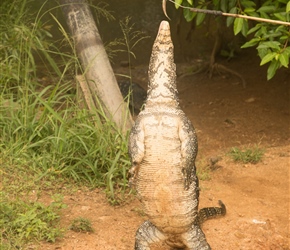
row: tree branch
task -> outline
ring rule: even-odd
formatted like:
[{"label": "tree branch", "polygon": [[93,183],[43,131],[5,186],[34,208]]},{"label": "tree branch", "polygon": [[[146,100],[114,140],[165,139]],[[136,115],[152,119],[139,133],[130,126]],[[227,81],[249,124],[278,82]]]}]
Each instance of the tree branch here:
[{"label": "tree branch", "polygon": [[[274,24],[290,26],[290,22],[286,22],[278,20],[274,20],[270,19],[256,17],[243,15],[237,14],[227,13],[221,12],[223,11],[210,10],[194,8],[183,6],[179,4],[174,2],[174,0],[168,0],[169,2],[173,3],[178,6],[185,9],[188,9],[193,12],[208,14],[211,14],[219,16],[225,16],[237,18],[241,18],[261,22],[273,23]],[[164,13],[166,17],[170,20],[166,12],[166,2],[167,0],[162,0],[162,8]]]}]

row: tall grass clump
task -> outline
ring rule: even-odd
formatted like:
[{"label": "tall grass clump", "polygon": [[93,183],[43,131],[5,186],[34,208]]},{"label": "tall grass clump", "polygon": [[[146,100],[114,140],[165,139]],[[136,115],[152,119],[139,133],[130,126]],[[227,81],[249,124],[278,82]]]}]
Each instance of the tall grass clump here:
[{"label": "tall grass clump", "polygon": [[[55,22],[63,33],[64,40],[57,44],[50,31],[51,24],[43,21],[43,17],[50,12],[43,9],[46,2],[35,12],[31,7],[35,1],[29,0],[2,0],[0,11],[0,127],[0,232],[1,242],[0,249],[20,249],[30,240],[42,240],[53,241],[62,235],[63,230],[58,227],[59,213],[63,205],[61,201],[47,206],[38,201],[38,195],[35,201],[31,202],[27,198],[32,191],[37,193],[48,189],[53,193],[62,192],[57,187],[65,185],[84,185],[91,188],[102,187],[106,190],[109,200],[114,204],[120,201],[127,188],[127,171],[129,167],[129,162],[127,152],[127,135],[122,134],[114,124],[109,120],[101,109],[91,112],[81,106],[74,80],[75,75],[81,73],[81,68],[74,52],[73,45],[70,39],[59,22]],[[59,45],[66,46],[68,52],[63,52],[58,49]],[[54,15],[50,15],[50,21],[57,21]]]},{"label": "tall grass clump", "polygon": [[[33,12],[27,8],[34,1],[26,0],[4,0],[1,7],[0,30],[1,35],[0,52],[2,74],[0,76],[0,155],[6,163],[0,167],[5,176],[9,179],[10,168],[23,170],[33,175],[36,182],[48,179],[58,180],[64,178],[92,187],[105,187],[110,198],[114,201],[116,190],[123,191],[127,188],[127,180],[126,175],[129,164],[127,152],[127,136],[123,135],[113,123],[107,119],[102,110],[97,110],[93,113],[81,108],[76,95],[77,91],[73,79],[76,74],[81,71],[77,58],[71,50],[67,53],[59,51],[51,38],[48,24],[42,22],[43,12]],[[62,42],[69,47],[74,47],[64,30],[60,27],[66,40]],[[39,79],[39,73],[43,74],[43,68],[49,80],[45,82]]]},{"label": "tall grass clump", "polygon": [[259,162],[260,162],[264,154],[264,150],[260,148],[256,145],[256,146],[244,148],[245,149],[241,149],[237,147],[233,147],[228,154],[234,161],[238,162],[247,163],[251,163],[255,164]]}]

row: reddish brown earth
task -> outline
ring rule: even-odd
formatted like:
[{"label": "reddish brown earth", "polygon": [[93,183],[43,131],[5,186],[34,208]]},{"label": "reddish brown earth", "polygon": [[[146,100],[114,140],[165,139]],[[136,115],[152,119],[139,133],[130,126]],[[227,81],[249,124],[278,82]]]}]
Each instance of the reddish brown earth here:
[{"label": "reddish brown earth", "polygon": [[[246,80],[247,86],[243,89],[237,77],[220,72],[211,79],[203,73],[178,79],[181,106],[196,128],[199,140],[199,152],[197,160],[197,168],[205,167],[209,157],[222,157],[215,168],[210,170],[210,180],[201,180],[200,207],[211,206],[216,206],[219,199],[227,205],[227,213],[225,217],[205,222],[202,227],[213,250],[230,250],[234,249],[247,250],[284,250],[289,249],[289,180],[290,155],[289,120],[290,116],[289,103],[290,71],[282,70],[270,81],[266,82],[266,68],[259,67],[258,58],[253,54],[245,55],[223,64],[240,73]],[[147,218],[143,214],[141,205],[137,199],[132,196],[124,205],[118,206],[109,205],[102,190],[95,190],[91,191],[83,189],[71,194],[65,195],[64,201],[68,206],[63,213],[61,223],[63,227],[68,227],[74,218],[81,217],[88,218],[92,223],[95,233],[78,233],[68,230],[64,238],[52,244],[42,244],[39,249],[58,249],[63,250],[84,249],[125,250],[134,249],[134,237],[136,229]],[[265,150],[265,155],[258,164],[246,164],[233,162],[227,154],[232,147],[237,146],[241,148],[246,146],[253,147],[257,145]],[[133,69],[134,81],[146,86],[146,68],[141,66]],[[179,73],[190,65],[177,65]],[[169,249],[163,246],[157,246],[153,249]]]}]

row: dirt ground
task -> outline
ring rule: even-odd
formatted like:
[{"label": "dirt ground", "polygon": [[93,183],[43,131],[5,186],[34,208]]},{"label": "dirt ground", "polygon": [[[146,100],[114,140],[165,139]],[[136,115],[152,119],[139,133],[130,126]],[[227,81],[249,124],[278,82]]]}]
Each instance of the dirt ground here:
[{"label": "dirt ground", "polygon": [[[199,140],[199,152],[197,160],[197,167],[205,165],[209,158],[216,157],[221,157],[217,167],[211,171],[209,180],[200,181],[201,190],[200,197],[200,208],[207,206],[216,206],[219,199],[227,206],[227,213],[225,217],[205,222],[202,227],[207,239],[213,250],[223,249],[228,250],[236,249],[243,250],[284,250],[289,249],[289,191],[290,143],[289,129],[290,113],[289,99],[290,75],[290,70],[282,70],[270,81],[266,82],[266,67],[259,67],[259,60],[254,52],[237,57],[230,62],[220,61],[225,65],[238,72],[243,76],[247,83],[246,89],[242,87],[238,77],[221,72],[210,79],[205,73],[179,78],[178,83],[180,102],[182,108],[194,124]],[[109,205],[102,190],[96,190],[90,191],[80,190],[74,194],[66,195],[64,201],[69,206],[64,210],[61,223],[63,227],[68,227],[72,220],[80,216],[88,219],[92,222],[95,233],[78,233],[68,230],[64,238],[53,244],[46,243],[41,245],[41,249],[58,249],[62,250],[83,249],[125,250],[134,249],[134,236],[137,228],[146,218],[142,211],[142,207],[139,201],[133,198],[120,206],[113,206]],[[266,151],[261,163],[253,164],[234,163],[227,155],[231,147],[254,146],[258,145]],[[138,66],[133,69],[133,80],[145,87],[147,83],[146,66]],[[179,74],[192,64],[177,64]],[[164,246],[158,246],[154,249],[169,249]]]}]

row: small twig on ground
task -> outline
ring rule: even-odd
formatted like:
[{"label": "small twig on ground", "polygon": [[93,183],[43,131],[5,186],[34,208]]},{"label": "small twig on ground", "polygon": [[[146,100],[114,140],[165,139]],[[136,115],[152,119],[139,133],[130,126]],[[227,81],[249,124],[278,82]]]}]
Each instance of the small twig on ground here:
[{"label": "small twig on ground", "polygon": [[211,67],[218,72],[221,70],[222,71],[224,71],[236,76],[240,78],[242,82],[242,85],[245,89],[246,85],[246,82],[242,75],[237,72],[236,71],[229,68],[221,64],[216,63]]}]

